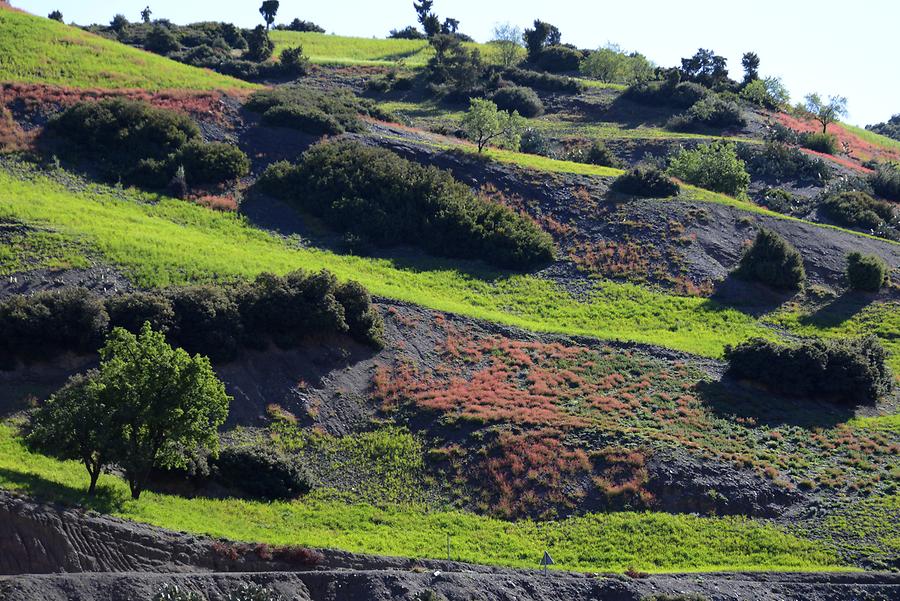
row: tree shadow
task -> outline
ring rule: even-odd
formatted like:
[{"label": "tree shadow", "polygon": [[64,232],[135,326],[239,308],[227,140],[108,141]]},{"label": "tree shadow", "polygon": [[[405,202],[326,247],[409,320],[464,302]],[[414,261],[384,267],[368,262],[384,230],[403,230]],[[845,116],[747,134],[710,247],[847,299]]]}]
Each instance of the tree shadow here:
[{"label": "tree shadow", "polygon": [[730,273],[726,278],[718,282],[708,300],[723,307],[734,309],[753,317],[760,317],[776,310],[794,297],[797,292],[788,292],[775,290],[761,284],[742,279]]},{"label": "tree shadow", "polygon": [[834,300],[819,307],[813,312],[799,319],[800,324],[824,328],[838,327],[858,314],[875,301],[875,295],[858,292],[848,291]]},{"label": "tree shadow", "polygon": [[120,510],[126,500],[126,496],[122,491],[118,491],[103,482],[105,477],[101,476],[95,495],[91,496],[87,495],[87,476],[85,472],[85,488],[78,488],[55,482],[35,474],[23,472],[6,468],[0,468],[0,479],[13,484],[22,492],[26,493],[30,497],[39,501],[59,503],[65,506],[77,506],[95,510],[102,513],[112,513]]},{"label": "tree shadow", "polygon": [[746,420],[751,418],[758,426],[775,427],[789,425],[811,430],[817,428],[832,428],[853,418],[855,414],[855,407],[818,399],[798,398],[779,396],[737,381],[726,376],[718,381],[707,381],[699,382],[694,389],[700,400],[716,414],[720,417],[733,421],[738,418]]}]

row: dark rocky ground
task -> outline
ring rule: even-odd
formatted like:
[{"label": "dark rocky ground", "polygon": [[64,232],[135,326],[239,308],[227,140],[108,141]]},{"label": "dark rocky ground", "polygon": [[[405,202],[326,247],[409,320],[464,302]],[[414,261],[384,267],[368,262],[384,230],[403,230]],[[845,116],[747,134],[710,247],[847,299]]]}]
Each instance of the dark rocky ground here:
[{"label": "dark rocky ground", "polygon": [[380,601],[421,599],[423,594],[436,593],[448,601],[579,601],[583,600],[638,601],[653,595],[698,594],[711,601],[740,600],[779,601],[888,601],[900,595],[900,575],[885,573],[757,574],[747,573],[641,575],[629,576],[513,570],[439,561],[424,561],[323,551],[317,564],[300,566],[260,559],[257,552],[248,549],[239,559],[225,558],[211,539],[172,532],[70,509],[39,504],[5,493],[0,493],[0,598],[4,601],[148,601],[164,583],[203,593],[209,600],[222,599],[243,583],[253,582],[280,593],[285,599],[308,601]]}]

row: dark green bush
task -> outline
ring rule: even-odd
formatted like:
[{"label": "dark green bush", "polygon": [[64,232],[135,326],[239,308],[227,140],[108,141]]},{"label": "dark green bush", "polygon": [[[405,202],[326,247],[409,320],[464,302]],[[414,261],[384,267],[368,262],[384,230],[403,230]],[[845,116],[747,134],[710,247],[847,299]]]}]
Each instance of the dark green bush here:
[{"label": "dark green bush", "polygon": [[900,201],[900,164],[896,163],[891,163],[880,165],[876,168],[876,172],[870,177],[870,182],[874,191],[878,196],[895,201]]},{"label": "dark green bush", "polygon": [[52,359],[65,352],[84,353],[95,351],[102,342],[108,328],[109,318],[102,302],[87,289],[74,287],[59,290],[38,292],[32,295],[18,295],[9,297],[0,302],[0,362],[6,368],[14,367],[15,360],[32,361],[43,361]]},{"label": "dark green bush", "polygon": [[846,275],[851,288],[855,290],[870,292],[877,292],[887,283],[889,275],[889,268],[886,262],[876,255],[863,255],[858,252],[848,253]]},{"label": "dark green bush", "polygon": [[146,103],[121,99],[109,99],[96,102],[80,102],[52,117],[46,129],[49,133],[65,140],[80,156],[85,155],[97,161],[109,176],[139,185],[162,188],[170,181],[180,164],[184,164],[189,180],[192,184],[218,184],[245,175],[249,170],[249,160],[238,148],[222,143],[203,143],[198,126],[188,117],[177,112],[156,108]]},{"label": "dark green bush", "polygon": [[338,135],[346,131],[341,123],[335,118],[330,115],[326,114],[316,107],[305,105],[276,105],[263,112],[263,121],[266,125],[285,127],[300,130],[313,135]]},{"label": "dark green bush", "polygon": [[663,198],[673,196],[678,193],[678,185],[655,166],[638,165],[616,179],[611,186],[613,190],[622,193],[635,196],[657,198]]},{"label": "dark green bush", "polygon": [[350,281],[338,286],[334,293],[336,299],[342,305],[346,322],[353,337],[362,342],[382,346],[384,338],[384,330],[383,321],[380,315],[372,305],[372,299],[368,290],[358,282]]},{"label": "dark green bush", "polygon": [[734,347],[726,347],[725,356],[729,364],[728,372],[733,378],[760,383],[773,392],[792,396],[825,398],[847,404],[873,404],[893,390],[893,376],[886,362],[888,354],[875,336],[863,338],[827,341],[809,340],[793,346],[786,346],[763,339],[754,339]]},{"label": "dark green bush", "polygon": [[281,51],[278,63],[284,76],[297,77],[307,75],[310,68],[310,61],[303,53],[302,47],[298,46],[293,48],[286,48]]},{"label": "dark green bush", "polygon": [[685,114],[674,117],[667,122],[666,127],[678,131],[690,130],[702,126],[713,128],[744,127],[747,123],[740,108],[736,103],[724,100],[717,95],[710,95],[693,104]]},{"label": "dark green bush", "polygon": [[200,353],[208,356],[214,361],[228,361],[234,359],[237,353],[238,345],[243,335],[243,326],[237,304],[230,294],[223,288],[207,285],[198,285],[168,290],[167,295],[175,315],[175,322],[170,334],[176,345],[182,347],[191,354]]},{"label": "dark green bush", "polygon": [[694,149],[681,148],[671,157],[668,170],[669,174],[684,181],[707,189],[740,197],[745,195],[750,182],[745,163],[738,157],[735,144],[718,140],[710,144],[702,144]]},{"label": "dark green bush", "polygon": [[175,316],[171,303],[166,296],[158,292],[134,292],[107,297],[105,301],[105,307],[109,317],[109,328],[121,327],[135,334],[139,333],[141,328],[145,322],[149,322],[154,331],[169,332],[174,324]]},{"label": "dark green bush", "polygon": [[778,188],[774,188],[766,191],[760,204],[771,210],[785,214],[790,214],[794,208],[795,198],[791,193],[783,189]]},{"label": "dark green bush", "polygon": [[535,64],[538,68],[552,73],[569,72],[578,71],[583,54],[576,49],[565,46],[556,45],[545,47],[540,53]]},{"label": "dark green bush", "polygon": [[347,131],[358,132],[364,129],[360,115],[389,120],[392,116],[382,112],[370,101],[358,98],[350,92],[345,90],[325,92],[307,88],[293,87],[281,87],[253,93],[244,105],[250,110],[261,113],[266,124],[296,128],[317,135],[326,134],[335,135]]},{"label": "dark green bush", "polygon": [[828,196],[822,205],[822,209],[829,218],[842,225],[876,230],[885,223],[891,223],[897,219],[895,209],[891,203],[875,199],[864,192],[856,190],[842,192]]},{"label": "dark green bush", "polygon": [[802,146],[814,151],[831,155],[837,154],[839,147],[837,137],[832,134],[817,132],[802,134],[800,138]]},{"label": "dark green bush", "polygon": [[604,144],[602,140],[595,140],[588,150],[586,157],[586,162],[590,164],[609,167],[618,168],[622,166],[621,162],[609,148]]},{"label": "dark green bush", "polygon": [[181,45],[176,37],[169,28],[157,24],[147,35],[144,47],[148,51],[164,55],[179,49]]},{"label": "dark green bush", "polygon": [[635,102],[658,106],[670,106],[684,109],[689,108],[712,93],[708,88],[693,82],[683,82],[673,85],[669,82],[641,82],[629,86],[624,93],[624,97]]},{"label": "dark green bush", "polygon": [[536,128],[527,128],[523,133],[521,137],[519,151],[525,153],[543,156],[552,156],[553,152],[551,142],[546,135]]},{"label": "dark green bush", "polygon": [[781,290],[798,290],[805,279],[805,272],[801,255],[795,248],[773,231],[761,228],[754,241],[744,254],[734,274],[748,280],[757,281],[773,288]]},{"label": "dark green bush", "polygon": [[267,192],[290,201],[319,217],[338,230],[354,234],[381,246],[411,244],[440,255],[464,258],[483,259],[501,267],[528,268],[551,260],[553,256],[553,240],[532,221],[503,206],[476,197],[467,186],[457,181],[446,171],[408,161],[387,150],[367,147],[357,142],[339,141],[318,144],[306,152],[295,166],[282,162],[270,166],[259,181],[260,187]]},{"label": "dark green bush", "polygon": [[191,185],[216,184],[238,179],[248,174],[250,169],[250,160],[240,149],[233,145],[220,142],[214,142],[206,143],[200,140],[191,140],[182,147],[175,161],[184,167],[187,180]]},{"label": "dark green bush", "polygon": [[240,446],[226,447],[215,462],[215,479],[226,486],[240,491],[254,498],[269,500],[290,500],[306,494],[311,490],[309,477],[299,464],[297,460],[266,446]]},{"label": "dark green bush", "polygon": [[545,73],[513,67],[505,69],[501,72],[502,78],[512,82],[518,85],[525,86],[538,90],[556,92],[576,93],[584,89],[584,84],[573,78]]},{"label": "dark green bush", "polygon": [[796,180],[804,180],[823,181],[831,178],[832,172],[829,166],[821,159],[810,155],[793,146],[777,141],[769,141],[760,149],[753,148],[749,145],[739,146],[739,156],[745,161],[750,172],[757,176],[771,178],[777,181]]},{"label": "dark green bush", "polygon": [[511,86],[497,90],[493,95],[492,99],[499,109],[509,112],[518,111],[520,115],[529,118],[536,117],[544,113],[544,106],[542,102],[535,92],[530,88],[518,86]]}]

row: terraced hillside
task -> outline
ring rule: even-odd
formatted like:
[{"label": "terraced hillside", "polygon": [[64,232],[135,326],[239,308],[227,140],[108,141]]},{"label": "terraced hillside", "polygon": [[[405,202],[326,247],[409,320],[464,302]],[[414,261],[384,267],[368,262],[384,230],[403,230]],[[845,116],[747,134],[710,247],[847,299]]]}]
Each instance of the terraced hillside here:
[{"label": "terraced hillside", "polygon": [[[807,589],[798,577],[703,575],[688,588],[713,598],[741,591],[728,581],[759,578],[748,590],[834,600],[840,583],[890,595],[897,584],[880,572],[900,566],[898,503],[900,432],[900,224],[891,186],[896,145],[837,123],[829,126],[842,146],[829,156],[804,148],[808,117],[756,105],[736,93],[689,90],[741,117],[733,125],[684,127],[686,108],[644,98],[624,84],[542,74],[524,62],[514,71],[482,63],[478,93],[498,101],[517,77],[537,88],[519,95],[542,106],[513,141],[479,150],[466,136],[467,105],[433,80],[432,48],[426,41],[372,40],[274,30],[276,52],[300,42],[313,67],[297,79],[249,83],[197,69],[50,21],[3,9],[0,22],[28,51],[0,69],[0,488],[44,502],[87,508],[114,518],[223,540],[190,543],[176,570],[272,572],[300,560],[298,581],[266,580],[318,599],[306,572],[320,549],[329,549],[322,572],[354,566],[373,591],[411,565],[397,558],[361,559],[341,552],[419,559],[430,570],[492,570],[434,563],[445,559],[515,569],[535,567],[546,549],[560,570],[626,573],[597,583],[625,600],[679,588],[680,575],[643,581],[643,573],[743,571],[868,572],[860,576],[827,575]],[[218,434],[221,456],[197,454],[176,465],[155,465],[138,499],[126,467],[113,461],[100,473],[97,494],[89,496],[86,464],[34,442],[35,418],[70,377],[102,365],[97,352],[116,324],[135,331],[145,319],[173,345],[208,356],[232,401]],[[773,287],[740,271],[753,241],[772,235],[792,249],[779,263],[803,266],[797,287]],[[751,339],[793,365],[762,365],[789,382],[735,375],[735,350]],[[723,175],[702,178],[688,168],[713,151],[745,174],[728,190]],[[72,581],[29,579],[17,592],[117,585],[89,575]],[[848,272],[851,253],[886,272],[873,289],[859,290]],[[654,172],[666,191],[633,193],[622,181]],[[248,462],[265,453],[267,465],[229,480],[227,456]],[[550,590],[587,599],[593,593],[562,574]],[[451,599],[469,598],[476,584],[437,586]],[[423,584],[411,576],[399,598],[419,598]],[[43,72],[41,57],[56,53],[67,68]],[[820,367],[827,375],[792,389],[785,386]],[[211,591],[226,581],[210,573],[192,582]],[[303,480],[289,493],[276,493],[281,477]],[[136,577],[127,586],[146,591],[150,585]]]}]

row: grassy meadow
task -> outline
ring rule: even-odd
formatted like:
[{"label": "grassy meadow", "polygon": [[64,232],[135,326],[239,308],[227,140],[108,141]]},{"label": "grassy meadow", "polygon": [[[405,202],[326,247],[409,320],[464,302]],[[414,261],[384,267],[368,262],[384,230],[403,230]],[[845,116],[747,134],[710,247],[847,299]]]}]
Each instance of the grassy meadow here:
[{"label": "grassy meadow", "polygon": [[776,527],[741,517],[707,518],[659,513],[633,513],[597,514],[551,522],[508,522],[459,511],[439,511],[416,505],[374,506],[312,498],[297,501],[268,503],[234,499],[191,499],[149,491],[138,501],[130,500],[125,482],[113,475],[102,475],[96,499],[85,496],[87,477],[83,466],[73,461],[64,462],[28,452],[17,438],[13,425],[0,422],[0,488],[23,491],[36,497],[81,504],[116,516],[170,529],[242,541],[334,548],[355,552],[422,558],[446,558],[446,535],[452,536],[452,557],[464,561],[514,567],[536,567],[545,548],[556,560],[554,568],[584,571],[623,571],[631,567],[649,572],[735,570],[810,570],[843,569],[830,547],[799,538]]},{"label": "grassy meadow", "polygon": [[91,34],[55,21],[0,7],[0,81],[69,86],[79,88],[140,89],[155,91],[170,89],[199,90],[231,90],[252,89],[258,86],[206,70],[185,65],[160,56]]}]

